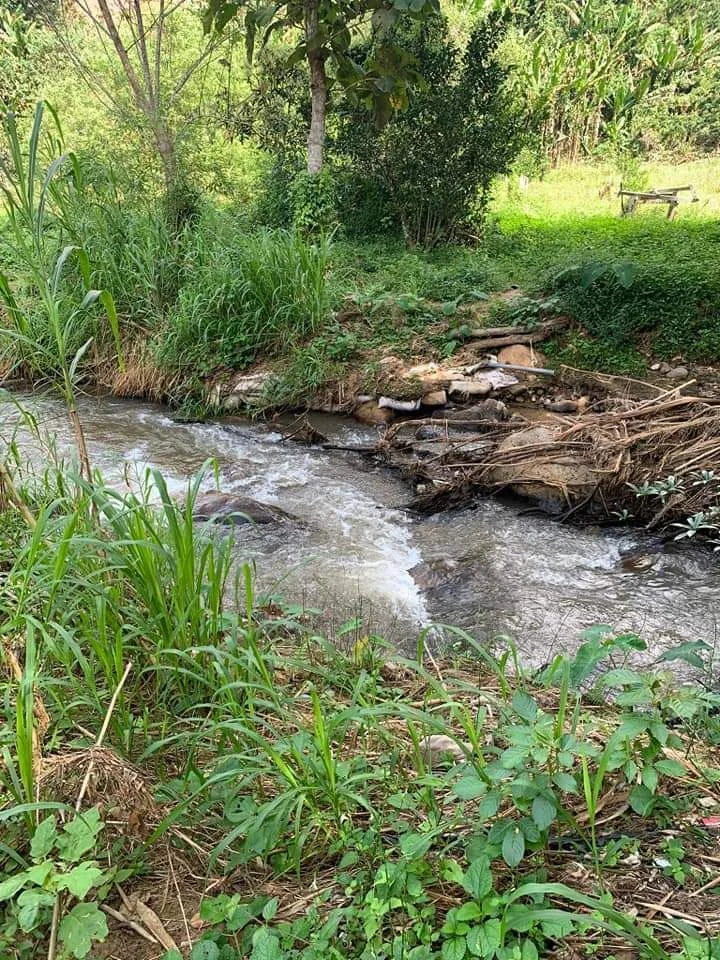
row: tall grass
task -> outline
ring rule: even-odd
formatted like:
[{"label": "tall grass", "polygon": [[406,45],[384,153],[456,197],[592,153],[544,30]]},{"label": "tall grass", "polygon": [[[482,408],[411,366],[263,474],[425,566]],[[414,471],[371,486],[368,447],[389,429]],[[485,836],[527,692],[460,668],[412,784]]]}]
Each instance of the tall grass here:
[{"label": "tall grass", "polygon": [[158,349],[159,361],[171,367],[205,373],[218,367],[242,368],[260,356],[275,356],[286,353],[316,331],[327,313],[326,273],[330,250],[328,241],[313,243],[292,232],[262,230],[249,236],[238,223],[226,222],[214,236],[208,228],[199,227],[183,266],[183,280],[176,306],[171,310]]},{"label": "tall grass", "polygon": [[[3,357],[7,366],[23,374],[38,375],[49,380],[63,397],[74,432],[83,474],[89,481],[91,470],[85,439],[77,409],[76,389],[80,367],[100,327],[100,316],[106,317],[121,362],[120,334],[114,302],[110,293],[93,287],[91,266],[84,249],[66,241],[67,235],[64,219],[69,195],[78,187],[79,173],[72,155],[58,153],[61,140],[58,134],[49,141],[55,156],[43,169],[42,160],[44,105],[38,103],[27,145],[23,145],[13,114],[7,114],[2,127],[10,161],[0,163],[1,183],[8,226],[4,240],[20,273],[17,287],[5,273],[0,272],[0,300],[5,307],[8,322],[0,327],[0,336],[4,342]],[[77,263],[82,284],[68,287],[65,282],[66,268],[72,257]],[[95,304],[102,304],[103,315],[93,308]]]}]

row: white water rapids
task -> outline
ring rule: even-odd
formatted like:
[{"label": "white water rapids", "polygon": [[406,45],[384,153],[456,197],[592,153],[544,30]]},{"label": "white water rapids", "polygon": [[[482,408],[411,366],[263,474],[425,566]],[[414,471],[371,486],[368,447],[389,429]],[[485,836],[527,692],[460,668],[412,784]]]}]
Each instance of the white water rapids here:
[{"label": "white water rapids", "polygon": [[[469,509],[416,519],[403,509],[412,492],[400,478],[352,453],[329,451],[285,441],[273,425],[254,425],[240,421],[198,424],[176,423],[161,407],[136,402],[85,398],[81,407],[92,462],[117,486],[138,484],[148,466],[163,471],[171,491],[180,494],[208,457],[217,460],[220,490],[238,492],[291,513],[299,522],[233,528],[242,557],[256,563],[258,591],[316,608],[330,631],[357,615],[368,629],[396,643],[412,644],[422,626],[433,622],[452,623],[489,642],[499,634],[514,636],[526,660],[545,663],[553,651],[578,646],[580,631],[599,622],[639,633],[656,650],[690,638],[716,645],[720,594],[719,566],[712,556],[651,544],[658,557],[652,569],[639,575],[622,570],[621,555],[628,550],[648,550],[648,542],[634,531],[592,531],[518,513],[518,506],[485,499]],[[43,431],[53,436],[62,455],[72,457],[71,437],[60,401],[26,394],[19,399],[34,413]],[[317,428],[337,442],[356,445],[374,438],[373,429],[328,417],[318,419]],[[4,402],[0,411],[3,437],[8,440],[20,414],[12,403]],[[22,452],[41,465],[45,456],[23,428],[17,438]],[[216,476],[209,470],[203,487],[213,490]]]}]

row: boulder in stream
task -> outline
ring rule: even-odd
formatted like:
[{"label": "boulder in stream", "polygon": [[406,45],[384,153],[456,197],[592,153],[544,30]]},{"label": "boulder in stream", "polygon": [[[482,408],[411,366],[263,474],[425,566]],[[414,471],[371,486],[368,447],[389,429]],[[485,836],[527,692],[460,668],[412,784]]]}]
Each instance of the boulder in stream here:
[{"label": "boulder in stream", "polygon": [[476,431],[478,422],[487,421],[506,421],[509,417],[508,407],[502,401],[487,399],[473,405],[460,409],[445,411],[441,414],[442,419],[448,421],[448,426],[455,430],[468,430],[472,433]]},{"label": "boulder in stream", "polygon": [[194,505],[193,518],[199,521],[207,521],[229,525],[246,523],[267,524],[297,519],[280,508],[262,503],[240,494],[216,492],[199,495]]},{"label": "boulder in stream", "polygon": [[546,425],[539,425],[511,433],[498,444],[494,458],[499,463],[491,468],[486,479],[496,486],[505,486],[518,495],[557,510],[561,510],[592,496],[597,486],[598,476],[591,467],[558,441],[562,428]]}]

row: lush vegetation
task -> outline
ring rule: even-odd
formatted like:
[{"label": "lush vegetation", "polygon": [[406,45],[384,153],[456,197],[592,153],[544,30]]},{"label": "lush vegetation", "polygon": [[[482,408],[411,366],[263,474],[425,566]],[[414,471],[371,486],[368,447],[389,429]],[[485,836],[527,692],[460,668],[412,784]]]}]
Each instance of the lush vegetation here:
[{"label": "lush vegetation", "polygon": [[[6,366],[38,378],[54,373],[47,353],[23,349],[23,335],[53,345],[61,328],[78,377],[116,390],[171,399],[202,398],[204,377],[265,361],[280,373],[264,406],[300,404],[312,390],[355,369],[372,381],[384,352],[446,356],[459,347],[479,297],[515,284],[531,297],[530,315],[555,310],[571,314],[577,323],[562,341],[548,345],[551,358],[610,371],[641,373],[649,356],[713,362],[719,351],[715,160],[698,158],[715,147],[711,89],[717,62],[716,12],[711,0],[698,6],[549,3],[502,5],[492,14],[446,6],[439,15],[424,5],[398,3],[385,13],[330,3],[318,6],[316,45],[300,7],[270,16],[209,6],[204,21],[183,6],[164,9],[145,32],[142,10],[65,21],[52,5],[2,10],[3,103],[15,111],[16,123],[6,125],[2,181],[10,190],[0,244],[5,305],[15,330],[3,341]],[[700,202],[683,204],[672,223],[656,207],[621,220],[615,193],[621,182],[659,186],[693,183]],[[58,127],[47,111],[42,132],[31,142],[35,100],[43,96],[57,111]],[[25,211],[20,233],[14,197],[19,187],[41,209]],[[324,70],[322,124],[308,73]],[[315,159],[308,170],[308,138],[313,117]],[[617,268],[627,262],[633,282],[619,283]],[[88,290],[102,291],[102,299],[81,306]],[[586,166],[564,166],[566,159],[584,159]]]},{"label": "lush vegetation", "polygon": [[[415,655],[399,659],[354,621],[331,642],[318,636],[307,616],[255,596],[250,568],[237,564],[233,538],[209,536],[191,518],[200,478],[191,481],[183,505],[170,498],[161,474],[150,473],[140,494],[119,494],[94,474],[91,482],[50,467],[42,476],[5,474],[13,506],[2,515],[7,547],[2,578],[3,654],[0,790],[0,944],[5,957],[22,960],[41,955],[83,958],[110,936],[111,951],[128,949],[127,919],[151,936],[161,927],[167,960],[180,955],[166,944],[170,934],[192,960],[255,958],[491,958],[521,960],[551,955],[561,942],[586,955],[609,956],[626,949],[644,960],[716,958],[718,945],[711,877],[713,817],[720,774],[718,696],[701,686],[674,686],[666,669],[676,660],[709,673],[711,650],[700,642],[669,651],[653,669],[637,671],[628,659],[645,646],[639,637],[593,628],[573,657],[559,656],[538,673],[526,673],[508,646],[496,657],[459,631],[447,631],[457,653],[439,664],[420,637]],[[177,921],[164,928],[144,903],[162,875],[180,904]],[[663,909],[664,895],[689,893],[682,915]],[[146,909],[129,908],[134,891]]]},{"label": "lush vegetation", "polygon": [[[716,854],[720,729],[711,649],[699,641],[671,651],[645,671],[632,667],[644,639],[599,627],[588,632],[577,652],[530,675],[506,640],[495,657],[471,638],[447,627],[448,655],[438,661],[421,635],[414,656],[397,657],[355,621],[334,637],[319,637],[309,614],[259,596],[231,538],[208,535],[192,518],[199,476],[178,505],[160,474],[151,472],[139,494],[118,493],[92,469],[76,396],[87,385],[203,407],[212,378],[259,367],[275,371],[257,407],[303,406],[312,392],[348,375],[359,389],[382,379],[382,357],[449,357],[463,346],[470,325],[569,314],[575,323],[546,353],[574,365],[641,374],[650,356],[713,363],[720,355],[718,50],[718,2],[645,4],[594,0],[438,7],[423,0],[305,0],[263,8],[238,3],[18,4],[0,0],[0,191],[0,352],[3,373],[50,385],[64,400],[77,446],[79,471],[66,474],[48,449],[46,473],[30,475],[9,435],[0,470],[0,954],[13,960],[124,955],[131,930],[154,958],[205,960],[386,960],[529,960],[557,954],[661,960],[718,960]],[[621,182],[641,187],[693,184],[699,197],[669,222],[657,207],[620,219],[616,192]],[[716,476],[708,470],[687,481],[706,485],[710,506],[681,523],[680,538],[717,536]],[[171,936],[145,902],[161,879],[179,906]],[[636,489],[661,504],[680,487],[673,477]],[[526,298],[478,310],[490,294],[516,286]],[[701,676],[698,685],[678,685],[667,673],[678,665]]]}]

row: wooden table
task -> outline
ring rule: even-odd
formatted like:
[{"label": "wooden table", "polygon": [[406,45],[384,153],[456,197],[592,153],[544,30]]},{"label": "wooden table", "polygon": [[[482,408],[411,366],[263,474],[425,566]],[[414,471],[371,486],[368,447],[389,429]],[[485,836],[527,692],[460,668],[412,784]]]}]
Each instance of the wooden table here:
[{"label": "wooden table", "polygon": [[628,216],[632,214],[639,203],[653,203],[668,204],[667,220],[673,218],[680,201],[678,195],[683,192],[691,192],[691,202],[697,202],[698,198],[692,185],[666,188],[656,188],[646,191],[635,191],[625,190],[621,184],[618,194],[621,201],[621,216]]}]

